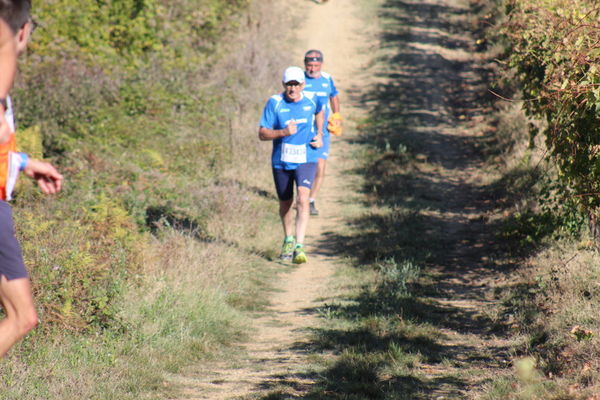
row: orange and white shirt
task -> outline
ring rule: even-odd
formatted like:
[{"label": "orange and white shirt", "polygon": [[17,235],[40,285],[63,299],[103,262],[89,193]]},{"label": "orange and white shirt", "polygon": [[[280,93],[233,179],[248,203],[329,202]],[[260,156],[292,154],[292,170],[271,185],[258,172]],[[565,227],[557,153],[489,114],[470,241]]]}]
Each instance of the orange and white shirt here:
[{"label": "orange and white shirt", "polygon": [[15,128],[13,107],[10,98],[7,98],[7,108],[5,112],[5,118],[12,132],[8,141],[0,145],[0,200],[8,201],[12,199],[12,192],[14,188],[23,163],[27,160],[26,155],[17,152]]}]

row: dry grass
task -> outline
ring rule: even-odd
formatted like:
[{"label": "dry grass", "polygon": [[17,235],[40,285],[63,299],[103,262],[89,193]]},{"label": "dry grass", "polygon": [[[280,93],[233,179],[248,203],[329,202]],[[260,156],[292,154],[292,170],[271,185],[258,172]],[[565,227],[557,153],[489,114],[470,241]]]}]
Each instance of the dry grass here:
[{"label": "dry grass", "polygon": [[584,247],[588,244],[569,241],[560,241],[532,256],[525,262],[512,283],[505,301],[505,312],[509,313],[516,340],[515,350],[516,355],[514,375],[496,379],[489,384],[482,399],[491,400],[557,400],[562,399],[589,400],[600,391],[600,364],[597,357],[600,352],[600,320],[597,310],[600,305],[600,289],[597,283],[600,270],[597,252]]},{"label": "dry grass", "polygon": [[[117,273],[109,267],[116,264],[123,267],[110,292],[111,318],[104,328],[78,331],[56,324],[44,325],[17,346],[0,366],[0,399],[139,399],[168,397],[169,388],[164,384],[164,371],[172,372],[195,360],[215,357],[225,351],[228,345],[244,338],[249,332],[245,311],[258,310],[266,304],[270,283],[276,272],[272,263],[279,240],[279,225],[270,169],[270,143],[260,143],[257,138],[260,110],[269,96],[279,90],[280,73],[289,61],[282,56],[279,37],[282,12],[272,12],[281,5],[270,1],[253,1],[247,17],[242,18],[239,32],[227,32],[215,64],[192,84],[203,91],[199,98],[184,99],[184,103],[199,101],[193,111],[204,121],[220,120],[200,125],[228,129],[198,134],[185,121],[171,125],[155,116],[155,129],[164,123],[175,133],[173,146],[190,145],[176,154],[167,153],[160,142],[152,142],[154,147],[138,147],[135,142],[150,138],[128,138],[137,150],[124,164],[113,162],[110,153],[76,150],[77,162],[66,171],[80,178],[90,171],[94,179],[81,179],[81,185],[71,186],[63,196],[78,200],[67,207],[60,202],[46,203],[21,215],[24,236],[34,258],[28,261],[52,272],[58,258],[73,261],[70,265],[85,276],[88,267],[98,269],[94,260],[110,260],[102,265],[102,277]],[[65,303],[64,282],[57,278],[52,284],[58,287],[55,293],[48,284],[42,289],[57,305],[59,315]],[[166,201],[155,208],[157,216],[148,221],[150,187]],[[126,201],[113,200],[110,195],[100,196],[92,181],[105,183]],[[62,211],[61,222],[40,223],[42,216]],[[137,123],[135,117],[111,122],[123,129]],[[101,215],[111,210],[116,211],[117,225]],[[112,253],[109,240],[119,241],[119,252]],[[95,285],[74,279],[77,288]],[[115,175],[109,166],[118,165],[124,168]],[[23,200],[36,199],[29,190],[24,193]],[[215,113],[215,103],[229,109]],[[146,223],[152,232],[139,232]],[[77,305],[77,293],[68,292]],[[220,97],[202,98],[207,92]],[[150,74],[160,69],[148,67]],[[99,235],[108,239],[94,240]],[[112,187],[120,179],[120,187]],[[144,130],[149,137],[153,130]]]}]

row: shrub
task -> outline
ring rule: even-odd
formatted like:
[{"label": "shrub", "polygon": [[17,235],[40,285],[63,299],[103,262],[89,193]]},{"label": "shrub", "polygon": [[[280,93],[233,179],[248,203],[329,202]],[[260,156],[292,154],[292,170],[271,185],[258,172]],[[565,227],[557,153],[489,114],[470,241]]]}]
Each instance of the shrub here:
[{"label": "shrub", "polygon": [[559,177],[563,183],[564,193],[571,198],[591,216],[592,232],[600,240],[600,230],[597,222],[600,203],[600,127],[598,120],[600,113],[600,51],[597,46],[600,36],[597,26],[600,10],[592,0],[565,1],[555,0],[540,2],[528,0],[510,0],[506,4],[509,18],[504,30],[511,44],[509,65],[516,69],[518,78],[523,88],[524,106],[529,115],[548,121],[544,132],[547,146],[559,171]]}]

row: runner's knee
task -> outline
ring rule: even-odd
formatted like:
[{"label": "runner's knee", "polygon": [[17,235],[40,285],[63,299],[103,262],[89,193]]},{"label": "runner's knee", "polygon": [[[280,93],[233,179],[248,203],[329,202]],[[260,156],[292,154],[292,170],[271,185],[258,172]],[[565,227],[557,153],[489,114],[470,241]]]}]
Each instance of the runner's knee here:
[{"label": "runner's knee", "polygon": [[34,308],[33,310],[27,310],[23,312],[16,314],[11,313],[6,316],[5,321],[11,328],[14,333],[14,335],[20,338],[24,336],[38,325],[38,316]]},{"label": "runner's knee", "polygon": [[308,204],[310,193],[310,189],[306,187],[299,187],[298,190],[298,194],[297,199],[299,204]]},{"label": "runner's knee", "polygon": [[36,311],[33,309],[26,312],[19,316],[17,323],[19,332],[22,335],[24,335],[35,328],[38,324],[38,316]]},{"label": "runner's knee", "polygon": [[280,211],[285,212],[286,212],[292,207],[293,203],[293,199],[288,199],[290,200],[280,200],[279,203],[280,207]]}]

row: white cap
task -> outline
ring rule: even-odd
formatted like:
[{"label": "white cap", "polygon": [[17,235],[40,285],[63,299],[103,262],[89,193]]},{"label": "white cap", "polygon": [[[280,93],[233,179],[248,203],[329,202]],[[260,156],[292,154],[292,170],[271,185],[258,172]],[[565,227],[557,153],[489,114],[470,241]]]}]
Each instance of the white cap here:
[{"label": "white cap", "polygon": [[300,67],[292,66],[286,69],[283,75],[283,83],[286,83],[292,81],[296,81],[302,84],[305,80],[305,76],[304,72]]}]

